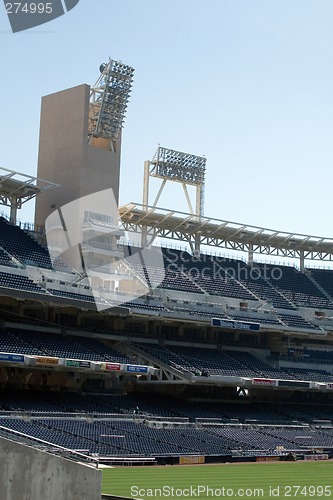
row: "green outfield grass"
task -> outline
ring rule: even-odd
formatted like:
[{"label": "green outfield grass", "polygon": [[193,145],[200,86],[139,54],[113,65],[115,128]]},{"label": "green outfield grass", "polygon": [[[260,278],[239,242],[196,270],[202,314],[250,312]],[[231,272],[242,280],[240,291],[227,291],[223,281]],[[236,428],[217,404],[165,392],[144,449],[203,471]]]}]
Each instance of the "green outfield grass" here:
[{"label": "green outfield grass", "polygon": [[[148,467],[118,467],[110,469],[103,469],[103,493],[147,499],[156,498],[199,498],[203,500],[214,498],[252,498],[308,499],[333,498],[333,462],[303,462],[287,462],[239,464],[182,466]],[[153,491],[164,488],[164,491]],[[204,489],[198,490],[199,485]]]}]

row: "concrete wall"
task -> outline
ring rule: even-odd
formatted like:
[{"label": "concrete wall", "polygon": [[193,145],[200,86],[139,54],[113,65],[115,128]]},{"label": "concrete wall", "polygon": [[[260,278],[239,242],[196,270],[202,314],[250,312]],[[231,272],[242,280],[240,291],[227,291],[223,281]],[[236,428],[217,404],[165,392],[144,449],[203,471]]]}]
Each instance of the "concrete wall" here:
[{"label": "concrete wall", "polygon": [[88,132],[90,87],[85,84],[49,95],[42,98],[38,163],[37,177],[59,184],[59,188],[44,192],[36,198],[36,208],[35,223],[39,226],[43,226],[48,215],[65,204],[82,197],[102,190],[112,188],[117,202],[119,194],[120,160],[121,148],[121,135],[114,145],[116,151],[106,150],[108,141],[101,139],[97,139],[88,144]]},{"label": "concrete wall", "polygon": [[0,492],[1,500],[101,500],[101,489],[102,471],[94,468],[67,460],[0,437]]}]

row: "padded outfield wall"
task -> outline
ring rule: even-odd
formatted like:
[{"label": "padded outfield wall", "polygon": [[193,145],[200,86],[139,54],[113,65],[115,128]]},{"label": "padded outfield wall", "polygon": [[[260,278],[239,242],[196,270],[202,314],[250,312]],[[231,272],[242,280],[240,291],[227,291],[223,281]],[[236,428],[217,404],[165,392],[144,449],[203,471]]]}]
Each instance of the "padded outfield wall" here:
[{"label": "padded outfield wall", "polygon": [[1,500],[101,500],[101,491],[102,471],[92,467],[76,463],[71,461],[0,437],[0,478]]}]

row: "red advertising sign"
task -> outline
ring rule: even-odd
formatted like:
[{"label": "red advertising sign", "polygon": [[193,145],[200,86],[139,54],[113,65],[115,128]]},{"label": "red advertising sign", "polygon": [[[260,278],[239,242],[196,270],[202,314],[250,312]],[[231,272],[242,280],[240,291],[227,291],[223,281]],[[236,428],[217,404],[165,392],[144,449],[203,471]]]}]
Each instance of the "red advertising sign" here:
[{"label": "red advertising sign", "polygon": [[120,369],[120,364],[112,363],[106,363],[105,368],[106,370],[113,371],[119,371]]},{"label": "red advertising sign", "polygon": [[252,379],[252,384],[255,385],[270,386],[274,386],[276,385],[276,381],[272,379],[256,378],[254,379]]}]

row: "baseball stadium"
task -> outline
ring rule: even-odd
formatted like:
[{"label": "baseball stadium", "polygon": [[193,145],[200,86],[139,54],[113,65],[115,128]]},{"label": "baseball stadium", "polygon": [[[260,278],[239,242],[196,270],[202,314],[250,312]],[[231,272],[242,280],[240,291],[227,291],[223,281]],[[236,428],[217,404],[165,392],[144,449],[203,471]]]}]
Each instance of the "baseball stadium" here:
[{"label": "baseball stadium", "polygon": [[[289,232],[219,219],[220,213],[204,214],[205,176],[210,159],[154,144],[142,164],[142,189],[138,187],[138,199],[119,206],[122,132],[134,78],[134,68],[111,58],[99,67],[97,83],[62,90],[42,98],[37,177],[0,167],[0,480],[3,500],[85,499],[173,497],[319,498],[332,496],[333,410],[333,239]],[[180,212],[176,196],[166,207],[159,204],[165,185],[180,184],[188,210]],[[35,199],[35,221],[20,221],[20,208]],[[152,182],[160,186],[153,196]]]}]

